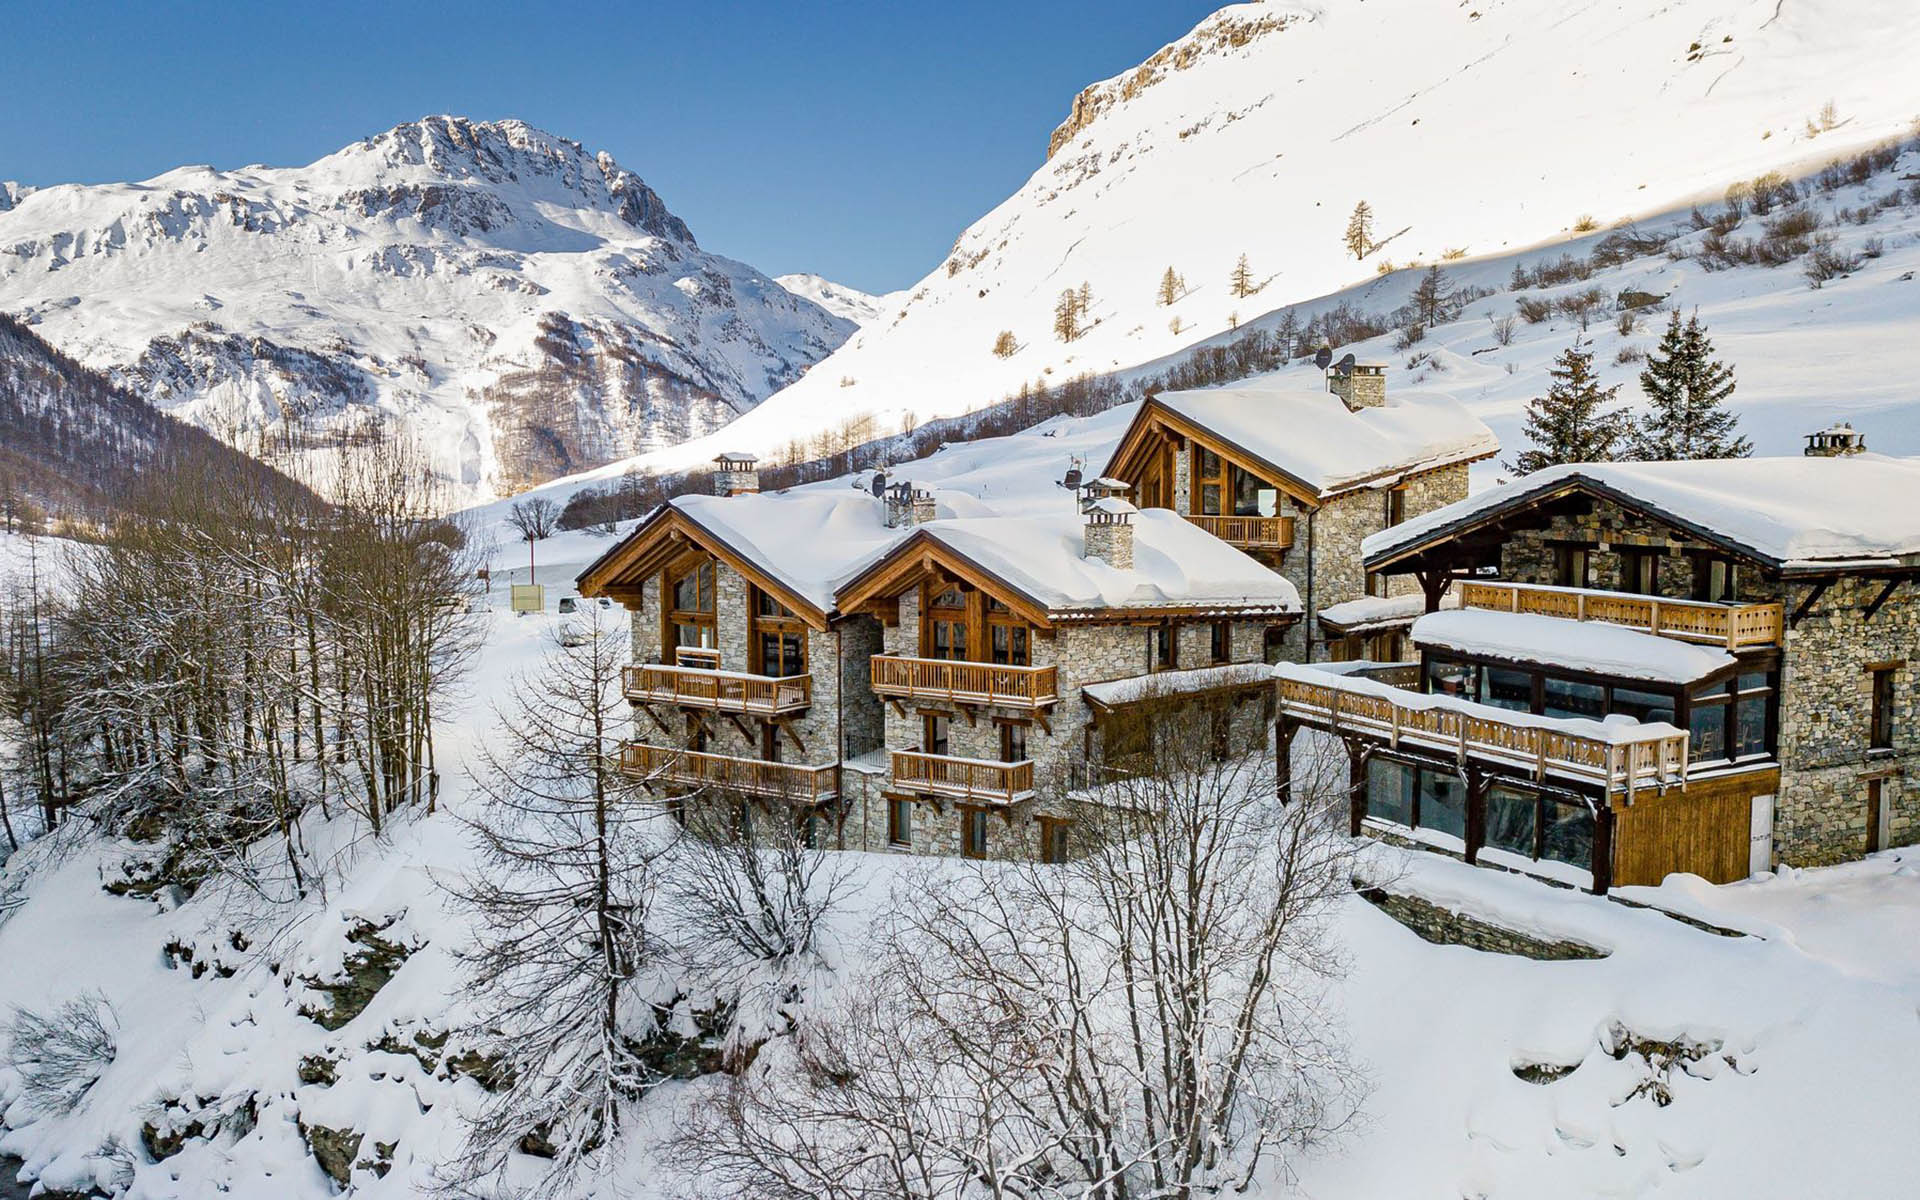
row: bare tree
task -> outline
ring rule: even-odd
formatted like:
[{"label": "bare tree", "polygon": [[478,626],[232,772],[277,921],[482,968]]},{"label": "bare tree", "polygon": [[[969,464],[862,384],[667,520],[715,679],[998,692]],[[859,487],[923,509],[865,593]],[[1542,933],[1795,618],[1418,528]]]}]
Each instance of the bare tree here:
[{"label": "bare tree", "polygon": [[444,1182],[457,1192],[501,1172],[523,1142],[551,1156],[546,1188],[611,1171],[618,1134],[631,1107],[653,1084],[635,1049],[655,1024],[655,1009],[634,989],[660,950],[649,926],[656,890],[655,862],[664,847],[654,806],[640,802],[636,783],[619,769],[619,747],[625,724],[620,670],[630,654],[614,620],[590,607],[584,638],[557,645],[534,674],[519,680],[499,710],[499,730],[481,749],[473,783],[484,805],[468,822],[483,868],[446,886],[475,920],[477,945],[463,955],[475,1021],[462,1035],[514,1084],[498,1093],[469,1121],[464,1151]]},{"label": "bare tree", "polygon": [[673,1144],[679,1162],[724,1194],[774,1200],[997,1197],[1176,1198],[1187,1200],[1245,1189],[1257,1168],[1286,1174],[1290,1155],[1337,1132],[1354,1112],[1362,1085],[1317,997],[1339,958],[1325,927],[1329,906],[1350,887],[1349,847],[1330,818],[1346,798],[1296,781],[1293,803],[1280,803],[1269,756],[1219,757],[1221,710],[1195,704],[1155,723],[1146,748],[1089,799],[1054,797],[1075,811],[1074,862],[991,864],[960,878],[932,873],[903,882],[847,1001],[764,1048],[753,1065],[689,1118]]},{"label": "bare tree", "polygon": [[112,1005],[103,994],[95,992],[79,995],[47,1014],[16,1009],[7,1025],[3,1061],[19,1076],[23,1106],[36,1115],[53,1117],[71,1112],[113,1063],[117,1055],[118,1017]]},{"label": "bare tree", "polygon": [[520,533],[523,540],[531,541],[544,540],[556,532],[561,508],[555,501],[544,497],[526,499],[510,505],[506,523]]}]

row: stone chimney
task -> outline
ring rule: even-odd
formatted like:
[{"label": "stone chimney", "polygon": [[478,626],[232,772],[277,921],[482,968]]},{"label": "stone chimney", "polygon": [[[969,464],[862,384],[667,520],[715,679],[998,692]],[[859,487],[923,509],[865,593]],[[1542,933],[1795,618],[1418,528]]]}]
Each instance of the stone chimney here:
[{"label": "stone chimney", "polygon": [[937,512],[933,494],[928,490],[916,488],[908,481],[903,480],[887,488],[885,498],[885,523],[888,528],[919,525],[936,519]]},{"label": "stone chimney", "polygon": [[1125,500],[1131,485],[1125,481],[1112,477],[1103,476],[1081,486],[1080,491],[1081,509],[1084,514],[1092,504],[1100,500],[1110,498]]},{"label": "stone chimney", "polygon": [[1806,436],[1805,456],[1820,457],[1844,457],[1864,453],[1867,447],[1863,435],[1853,429],[1849,422],[1839,422],[1825,429]]},{"label": "stone chimney", "polygon": [[1370,361],[1351,361],[1344,359],[1333,367],[1327,379],[1330,392],[1340,398],[1349,410],[1357,411],[1363,408],[1384,406],[1386,400],[1385,363]]},{"label": "stone chimney", "polygon": [[713,460],[716,465],[713,478],[715,495],[723,497],[758,493],[760,489],[756,466],[757,460],[755,456],[748,454],[723,453]]},{"label": "stone chimney", "polygon": [[1113,495],[1092,501],[1085,508],[1085,557],[1103,562],[1116,569],[1129,570],[1134,566],[1134,530],[1131,522],[1138,510],[1128,502]]}]

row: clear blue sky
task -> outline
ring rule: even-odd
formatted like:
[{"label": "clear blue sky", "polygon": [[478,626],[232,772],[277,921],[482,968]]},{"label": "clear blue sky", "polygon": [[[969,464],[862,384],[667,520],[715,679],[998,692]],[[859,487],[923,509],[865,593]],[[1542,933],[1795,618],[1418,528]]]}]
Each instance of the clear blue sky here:
[{"label": "clear blue sky", "polygon": [[427,113],[519,118],[612,155],[649,182],[707,247],[775,273],[810,270],[874,292],[906,286],[938,263],[959,231],[1015,189],[1041,162],[1047,137],[1081,86],[1127,69],[1216,8],[1213,0],[1035,0],[995,2],[564,4],[352,2],[114,3],[6,3],[0,40],[0,177],[37,185],[147,178],[182,163],[302,165],[348,143]]}]

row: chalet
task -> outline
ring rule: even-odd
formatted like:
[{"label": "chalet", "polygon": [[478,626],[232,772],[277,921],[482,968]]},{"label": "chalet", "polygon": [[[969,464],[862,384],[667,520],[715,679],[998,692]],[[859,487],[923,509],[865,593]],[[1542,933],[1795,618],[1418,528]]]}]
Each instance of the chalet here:
[{"label": "chalet", "polygon": [[1286,656],[1303,660],[1382,653],[1398,658],[1413,610],[1368,630],[1365,640],[1324,621],[1329,606],[1411,588],[1370,577],[1361,567],[1361,539],[1466,496],[1469,464],[1498,452],[1493,432],[1450,398],[1388,396],[1384,364],[1353,361],[1350,354],[1326,376],[1326,390],[1298,383],[1298,375],[1271,375],[1213,388],[1159,393],[1143,402],[1102,473],[1130,484],[1135,502],[1147,509],[1164,508],[1271,566],[1296,587],[1309,611]]},{"label": "chalet", "polygon": [[1356,784],[1353,824],[1448,847],[1473,860],[1576,876],[1594,887],[1654,883],[1679,870],[1724,883],[1779,863],[1826,864],[1920,838],[1920,738],[1915,701],[1920,638],[1920,461],[1855,452],[1824,430],[1801,458],[1590,464],[1551,468],[1377,533],[1365,541],[1365,570],[1417,580],[1431,610],[1451,591],[1459,607],[1418,616],[1410,632],[1421,663],[1412,691],[1296,667],[1278,667],[1282,743],[1304,726],[1332,732],[1346,743]]},{"label": "chalet", "polygon": [[1301,615],[1294,587],[1263,565],[1171,513],[1138,513],[1113,480],[1073,490],[1047,485],[1047,502],[1000,516],[978,498],[911,486],[758,493],[750,461],[723,456],[712,496],[682,496],[661,507],[579,576],[581,594],[616,598],[632,612],[634,660],[625,677],[637,738],[623,750],[626,769],[668,794],[722,793],[793,811],[821,841],[841,847],[987,856],[1062,854],[1067,830],[1047,799],[1091,779],[1151,729],[1137,714],[1199,695],[1226,696],[1222,751],[1264,747],[1273,708],[1271,678],[1259,664]]}]

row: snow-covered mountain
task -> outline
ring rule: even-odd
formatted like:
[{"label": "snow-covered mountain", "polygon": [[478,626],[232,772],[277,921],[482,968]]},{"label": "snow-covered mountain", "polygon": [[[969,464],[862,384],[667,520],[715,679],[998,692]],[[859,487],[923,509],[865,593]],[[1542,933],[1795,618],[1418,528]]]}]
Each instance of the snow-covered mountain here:
[{"label": "snow-covered mountain", "polygon": [[[1491,0],[1453,5],[1417,0],[1371,0],[1363,4],[1243,3],[1224,8],[1135,68],[1083,90],[1048,143],[1046,161],[1018,191],[961,234],[944,262],[820,367],[717,436],[652,458],[663,467],[701,460],[720,446],[765,450],[865,413],[881,428],[982,407],[1029,383],[1138,365],[1281,305],[1335,292],[1372,276],[1382,262],[1500,254],[1568,233],[1589,217],[1603,225],[1682,204],[1703,192],[1903,130],[1920,105],[1911,67],[1920,57],[1920,12],[1907,0],[1627,0]],[[1054,315],[1063,292],[1084,286],[1090,301],[1074,341],[1056,336]],[[1357,261],[1342,238],[1358,202],[1371,206],[1374,248]],[[1156,295],[1169,267],[1183,281],[1171,306]],[[1244,253],[1252,294],[1236,295],[1229,280]],[[1013,352],[995,354],[1004,331]]]},{"label": "snow-covered mountain", "polygon": [[819,305],[835,315],[863,326],[890,314],[905,299],[906,293],[898,292],[875,295],[808,273],[795,273],[776,276],[775,281],[788,290]]},{"label": "snow-covered mountain", "polygon": [[507,490],[712,431],[793,380],[842,342],[855,326],[741,263],[706,252],[648,185],[605,155],[515,121],[488,123],[441,115],[402,125],[300,168],[182,168],[140,183],[30,189],[0,184],[0,309],[20,315],[57,346],[183,416],[233,438],[265,429],[309,434],[362,419],[370,409],[395,415],[432,444],[447,474],[475,494]]}]

